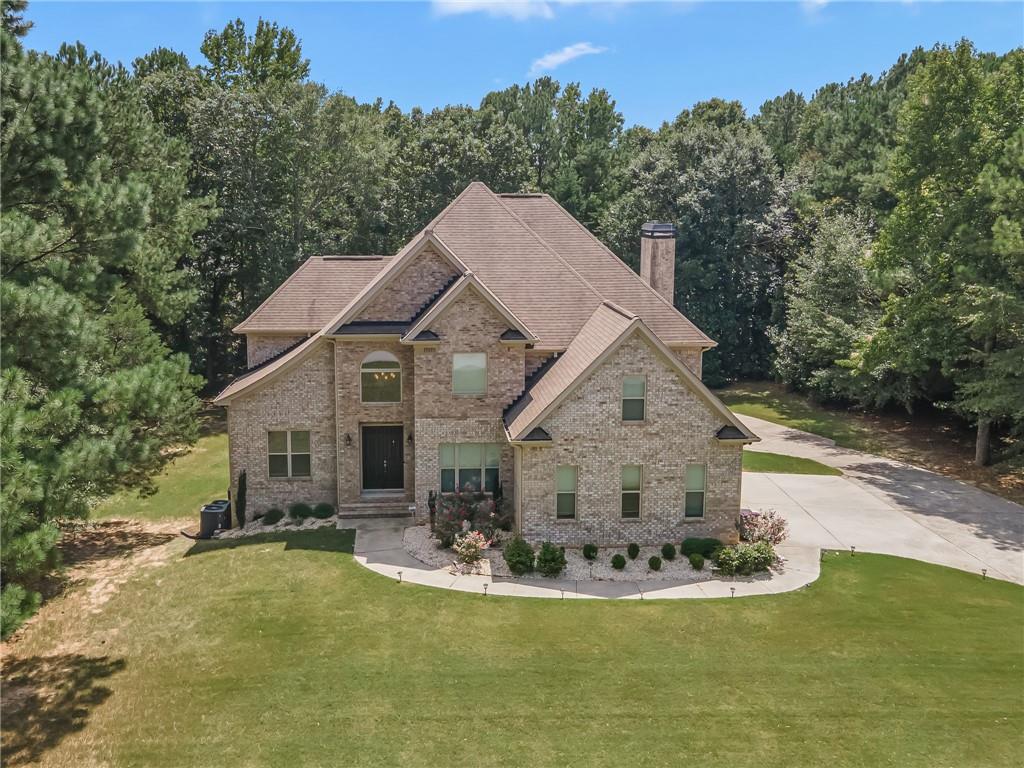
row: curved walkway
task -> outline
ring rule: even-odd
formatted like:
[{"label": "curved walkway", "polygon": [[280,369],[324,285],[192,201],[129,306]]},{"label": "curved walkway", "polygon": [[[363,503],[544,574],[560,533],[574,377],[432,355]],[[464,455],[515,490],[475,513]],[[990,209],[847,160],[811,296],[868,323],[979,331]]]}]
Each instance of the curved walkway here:
[{"label": "curved walkway", "polygon": [[832,440],[751,417],[739,416],[762,440],[750,449],[808,458],[842,470],[844,477],[779,474],[745,473],[743,480],[743,507],[775,510],[786,517],[790,525],[790,545],[856,550],[907,557],[978,573],[984,569],[990,577],[1024,584],[1024,507],[948,477],[904,463],[836,446]]},{"label": "curved walkway", "polygon": [[515,579],[475,575],[456,575],[443,568],[434,568],[412,557],[403,547],[402,538],[407,523],[401,520],[370,519],[354,521],[340,520],[338,526],[357,530],[354,553],[356,561],[371,570],[394,579],[434,587],[488,595],[564,599],[670,599],[736,597],[775,594],[795,590],[816,580],[820,571],[820,550],[817,546],[785,545],[776,548],[785,563],[781,570],[756,578],[724,578],[694,583],[681,583],[668,580],[620,581],[548,579]]}]

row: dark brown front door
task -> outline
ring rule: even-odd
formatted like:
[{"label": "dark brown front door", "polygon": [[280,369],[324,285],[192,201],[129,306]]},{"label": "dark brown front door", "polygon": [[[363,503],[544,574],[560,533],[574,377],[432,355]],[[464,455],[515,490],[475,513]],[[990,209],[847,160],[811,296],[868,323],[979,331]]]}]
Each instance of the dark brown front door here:
[{"label": "dark brown front door", "polygon": [[364,490],[400,490],[404,488],[403,426],[362,426],[362,470]]}]

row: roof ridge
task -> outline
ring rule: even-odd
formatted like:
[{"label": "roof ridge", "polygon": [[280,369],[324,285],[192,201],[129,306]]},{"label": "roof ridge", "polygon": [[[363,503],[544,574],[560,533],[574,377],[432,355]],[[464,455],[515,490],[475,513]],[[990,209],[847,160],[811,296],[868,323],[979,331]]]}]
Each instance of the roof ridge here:
[{"label": "roof ridge", "polygon": [[709,341],[714,341],[698,327],[670,301],[646,282],[627,264],[604,243],[584,226],[573,216],[556,200],[550,195],[542,192],[541,197],[549,199],[559,211],[587,236],[600,246],[602,250],[635,279],[648,289],[660,301],[668,306],[693,325]]},{"label": "roof ridge", "polygon": [[236,334],[241,332],[239,329],[259,312],[280,292],[310,263],[317,257],[311,255],[295,268],[289,276],[271,293],[243,320],[232,328],[231,332]]},{"label": "roof ridge", "polygon": [[601,305],[605,306],[626,318],[631,320],[638,319],[639,316],[627,309],[609,300],[605,299]]}]

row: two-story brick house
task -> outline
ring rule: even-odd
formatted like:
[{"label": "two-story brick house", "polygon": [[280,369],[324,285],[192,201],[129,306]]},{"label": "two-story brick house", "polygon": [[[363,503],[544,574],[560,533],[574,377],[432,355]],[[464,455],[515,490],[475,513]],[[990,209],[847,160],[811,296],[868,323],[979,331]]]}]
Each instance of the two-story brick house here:
[{"label": "two-story brick house", "polygon": [[428,494],[469,485],[491,493],[499,484],[515,505],[517,527],[526,538],[572,544],[668,541],[730,529],[739,509],[742,445],[758,439],[700,382],[702,353],[716,344],[673,307],[675,231],[671,225],[644,225],[638,276],[546,194],[499,195],[474,182],[395,256],[314,257],[305,262],[235,331],[246,336],[249,368],[215,399],[227,407],[232,491],[245,471],[249,515],[299,501],[337,504],[341,516],[394,507],[426,516]]}]

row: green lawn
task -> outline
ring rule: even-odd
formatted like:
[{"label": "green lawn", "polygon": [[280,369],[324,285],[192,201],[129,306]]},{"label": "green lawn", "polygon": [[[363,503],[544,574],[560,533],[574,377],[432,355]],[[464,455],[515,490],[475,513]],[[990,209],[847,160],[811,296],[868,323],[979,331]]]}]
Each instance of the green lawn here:
[{"label": "green lawn", "polygon": [[175,460],[157,480],[158,492],[153,496],[141,498],[136,493],[124,492],[115,495],[100,503],[92,512],[93,518],[131,518],[152,521],[189,517],[198,520],[198,510],[201,505],[217,498],[224,498],[228,488],[228,443],[226,434],[216,434],[201,438],[189,453]]},{"label": "green lawn", "polygon": [[[163,566],[143,568],[105,602],[78,617],[68,603],[30,626],[5,660],[4,762],[15,766],[35,757],[43,766],[403,766],[787,766],[1019,766],[1024,726],[1021,684],[1024,653],[1024,588],[949,569],[877,555],[826,555],[821,579],[803,591],[759,598],[694,601],[562,601],[487,597],[398,583],[359,567],[348,553],[352,534],[329,529],[195,548],[180,539],[175,555]],[[33,679],[53,683],[51,695],[32,697]]]},{"label": "green lawn", "polygon": [[743,454],[743,470],[750,472],[803,474],[818,475],[843,475],[840,470],[810,459],[759,451],[745,450]]}]

